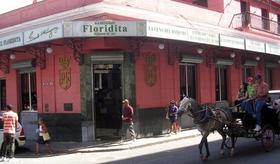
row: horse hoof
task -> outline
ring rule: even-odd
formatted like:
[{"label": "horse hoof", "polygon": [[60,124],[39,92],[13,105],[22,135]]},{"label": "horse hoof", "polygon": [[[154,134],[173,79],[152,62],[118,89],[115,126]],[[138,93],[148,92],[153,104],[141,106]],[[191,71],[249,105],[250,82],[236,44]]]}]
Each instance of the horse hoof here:
[{"label": "horse hoof", "polygon": [[231,149],[230,156],[233,157],[234,155],[234,149]]},{"label": "horse hoof", "polygon": [[224,156],[224,150],[222,150],[224,149],[220,150],[220,155],[223,156]]},{"label": "horse hoof", "polygon": [[208,157],[204,157],[203,160],[204,161],[208,161]]}]

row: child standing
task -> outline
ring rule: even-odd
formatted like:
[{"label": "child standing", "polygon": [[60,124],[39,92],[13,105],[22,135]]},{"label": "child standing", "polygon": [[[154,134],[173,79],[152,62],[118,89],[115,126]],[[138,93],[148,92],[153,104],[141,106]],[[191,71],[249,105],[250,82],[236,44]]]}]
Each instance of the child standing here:
[{"label": "child standing", "polygon": [[48,140],[44,139],[44,137],[43,136],[47,134],[48,136],[48,131],[46,126],[43,120],[41,119],[43,118],[39,118],[38,123],[38,129],[36,131],[37,135],[36,146],[36,150],[35,154],[38,155],[39,155],[39,145],[41,144],[45,144],[48,150],[48,153],[51,154],[53,153],[52,149],[50,145],[50,137]]}]

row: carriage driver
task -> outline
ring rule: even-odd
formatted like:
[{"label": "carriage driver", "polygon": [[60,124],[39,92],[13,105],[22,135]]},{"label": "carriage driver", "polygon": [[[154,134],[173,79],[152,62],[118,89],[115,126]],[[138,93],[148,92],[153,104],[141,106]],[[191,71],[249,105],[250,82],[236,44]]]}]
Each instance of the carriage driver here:
[{"label": "carriage driver", "polygon": [[262,76],[258,74],[255,78],[256,82],[256,99],[255,103],[256,111],[256,128],[253,130],[257,131],[260,131],[261,129],[261,111],[264,107],[266,105],[266,101],[267,101],[269,96],[268,95],[269,88],[268,84],[263,81]]}]

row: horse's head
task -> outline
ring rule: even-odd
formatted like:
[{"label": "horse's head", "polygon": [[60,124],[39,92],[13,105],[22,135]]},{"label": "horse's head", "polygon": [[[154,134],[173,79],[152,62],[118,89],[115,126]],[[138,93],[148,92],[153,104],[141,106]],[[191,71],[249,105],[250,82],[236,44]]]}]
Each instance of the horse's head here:
[{"label": "horse's head", "polygon": [[192,104],[193,99],[185,97],[180,101],[179,110],[180,111],[185,111],[186,112],[190,110],[192,106],[193,102]]}]

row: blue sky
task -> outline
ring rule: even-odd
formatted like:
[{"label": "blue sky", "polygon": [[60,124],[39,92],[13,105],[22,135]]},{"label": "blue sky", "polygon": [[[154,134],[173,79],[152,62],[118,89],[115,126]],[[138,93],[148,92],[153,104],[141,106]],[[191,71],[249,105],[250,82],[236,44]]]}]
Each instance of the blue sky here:
[{"label": "blue sky", "polygon": [[18,8],[32,4],[33,0],[0,0],[1,4],[0,9],[0,14],[13,10]]}]

